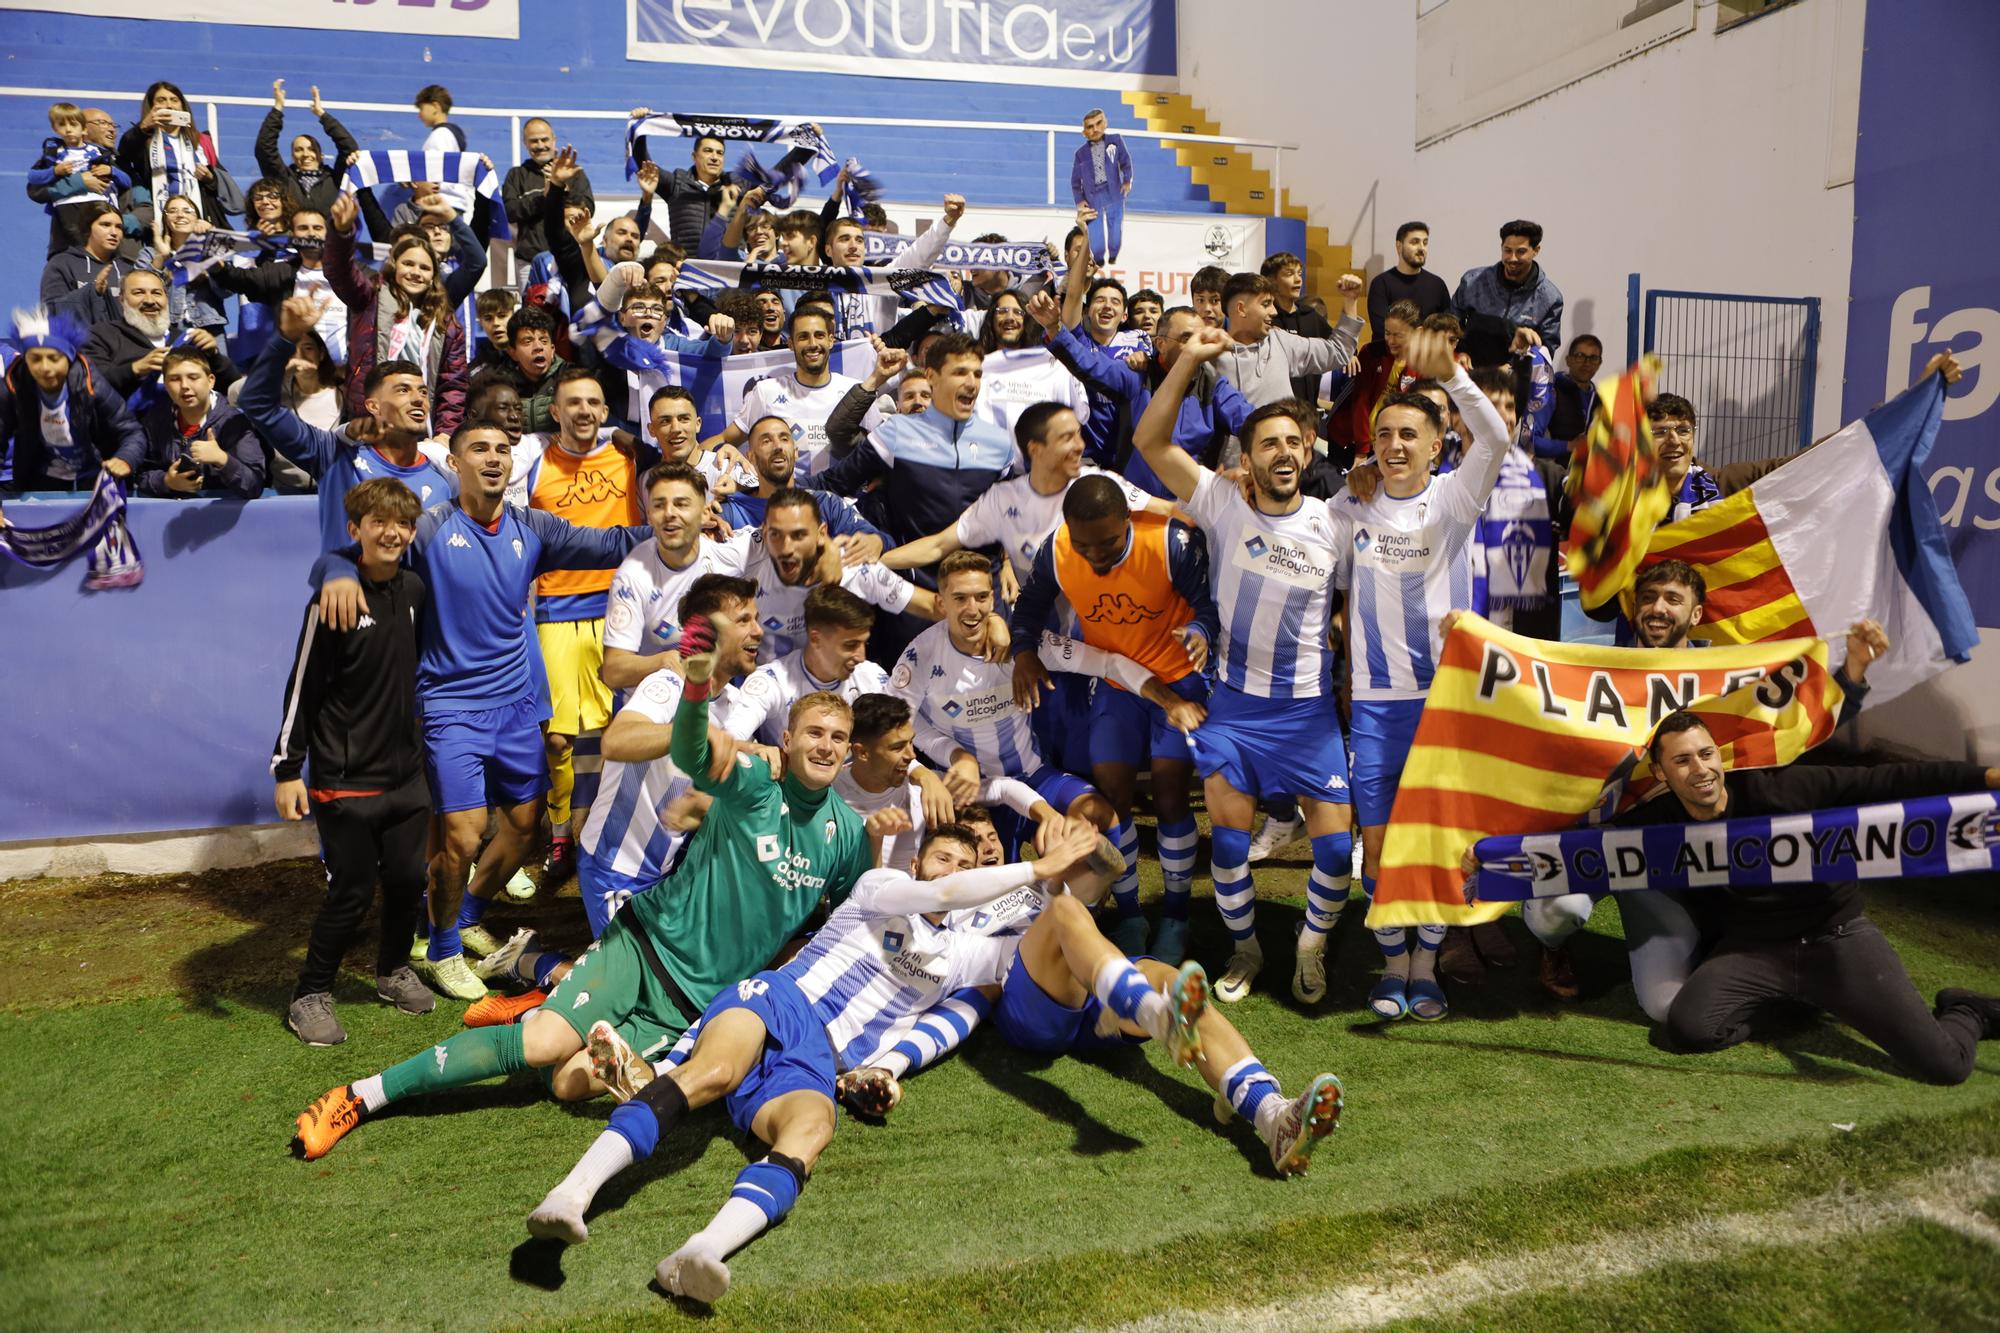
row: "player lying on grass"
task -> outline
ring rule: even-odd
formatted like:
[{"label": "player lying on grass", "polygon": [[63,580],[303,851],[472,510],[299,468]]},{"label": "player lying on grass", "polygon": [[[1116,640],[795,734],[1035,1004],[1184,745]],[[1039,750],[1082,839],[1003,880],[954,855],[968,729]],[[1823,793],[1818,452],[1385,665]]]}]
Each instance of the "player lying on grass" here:
[{"label": "player lying on grass", "polygon": [[308,1160],[322,1156],[364,1117],[414,1095],[470,1084],[528,1068],[551,1070],[551,1089],[560,1100],[582,1100],[603,1092],[584,1053],[584,1036],[600,1021],[642,1051],[664,1052],[720,992],[765,964],[826,898],[838,905],[872,864],[872,849],[861,819],[829,790],[849,747],[850,709],[835,696],[816,692],[797,701],[784,740],[784,777],[776,783],[764,758],[740,751],[733,769],[720,781],[711,775],[707,701],[715,667],[714,630],[699,617],[682,629],[688,676],[673,722],[673,759],[714,802],[667,886],[633,898],[550,995],[549,1002],[520,1023],[469,1030],[367,1079],[327,1091],[296,1119],[296,1140]]},{"label": "player lying on grass", "polygon": [[[807,946],[792,961],[728,988],[705,1009],[680,1062],[659,1077],[608,1022],[591,1027],[589,1048],[600,1077],[628,1099],[613,1112],[607,1129],[527,1220],[532,1235],[575,1243],[588,1239],[584,1216],[601,1187],[633,1162],[645,1158],[687,1113],[722,1098],[735,1125],[770,1147],[768,1155],[741,1170],[729,1197],[712,1222],[657,1265],[658,1282],[671,1294],[712,1303],[729,1289],[728,1255],[787,1214],[834,1132],[837,1059],[872,1051],[877,1031],[964,985],[998,981],[1011,951],[1006,941],[952,924],[949,913],[980,907],[1037,879],[1060,879],[1080,872],[1106,883],[1122,864],[1115,849],[1085,821],[1072,821],[1048,854],[1032,862],[980,869],[974,835],[953,824],[934,829],[917,852],[917,876],[886,868],[869,871]],[[1185,1007],[1170,1017],[1165,1004],[1121,957],[1118,996],[1142,992],[1156,1002],[1151,1011],[1158,1034],[1189,1043],[1204,994],[1199,984],[1176,997]]]},{"label": "player lying on grass", "polygon": [[[883,1116],[901,1100],[898,1071],[921,1069],[951,1051],[989,1012],[1000,1035],[1017,1048],[1047,1054],[1090,1054],[1158,1035],[1143,1019],[1146,1006],[1188,986],[1190,975],[1206,980],[1194,963],[1177,970],[1149,957],[1133,964],[1152,992],[1136,1002],[1142,1021],[1134,1022],[1105,983],[1131,979],[1111,965],[1123,961],[1116,946],[1099,931],[1089,909],[1103,889],[1071,878],[1068,891],[1030,884],[981,909],[954,914],[952,926],[1014,940],[1017,953],[1000,988],[954,992],[878,1044],[878,1052],[840,1080],[841,1099],[860,1115]],[[1224,1125],[1233,1112],[1250,1123],[1269,1148],[1274,1168],[1283,1177],[1305,1172],[1316,1143],[1337,1125],[1343,1104],[1341,1080],[1329,1073],[1319,1074],[1304,1093],[1290,1101],[1238,1031],[1218,1009],[1203,1008],[1195,1021],[1192,1039],[1169,1044],[1178,1063],[1192,1063],[1216,1095],[1213,1112]],[[989,821],[981,829],[982,859],[999,857],[999,840]]]}]

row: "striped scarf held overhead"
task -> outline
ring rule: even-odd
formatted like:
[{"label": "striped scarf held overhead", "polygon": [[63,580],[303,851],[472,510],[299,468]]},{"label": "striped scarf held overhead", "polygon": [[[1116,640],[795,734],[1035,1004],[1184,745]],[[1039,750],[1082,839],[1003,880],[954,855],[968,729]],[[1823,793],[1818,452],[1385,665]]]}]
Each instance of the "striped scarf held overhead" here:
[{"label": "striped scarf held overhead", "polygon": [[721,261],[715,260],[689,260],[679,270],[677,286],[709,296],[732,287],[759,287],[843,294],[903,298],[958,310],[960,300],[944,275],[928,270]]},{"label": "striped scarf held overhead", "polygon": [[505,210],[500,201],[501,178],[479,154],[464,152],[393,150],[378,150],[358,153],[342,179],[342,193],[351,195],[360,189],[422,181],[463,186],[489,201],[492,233],[503,239],[511,238]]},{"label": "striped scarf held overhead", "polygon": [[640,140],[651,137],[712,137],[723,141],[784,143],[793,148],[805,148],[811,152],[810,166],[822,184],[832,180],[840,166],[823,134],[809,122],[801,120],[684,113],[666,113],[629,120],[627,128],[626,179],[635,179],[638,167],[637,149]]},{"label": "striped scarf held overhead", "polygon": [[192,234],[169,258],[166,266],[173,286],[183,287],[195,281],[217,266],[242,260],[253,263],[269,260],[294,258],[297,252],[292,237],[280,235],[276,236],[256,232],[212,228]]}]

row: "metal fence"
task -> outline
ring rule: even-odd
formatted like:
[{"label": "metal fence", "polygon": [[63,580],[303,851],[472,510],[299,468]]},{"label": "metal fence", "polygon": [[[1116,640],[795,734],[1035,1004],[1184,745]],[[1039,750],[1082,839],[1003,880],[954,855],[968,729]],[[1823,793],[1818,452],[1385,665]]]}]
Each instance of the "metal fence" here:
[{"label": "metal fence", "polygon": [[1660,390],[1681,395],[1693,404],[1700,421],[1700,458],[1709,466],[1773,458],[1810,445],[1820,326],[1820,300],[1813,296],[1796,298],[1669,290],[1642,291],[1638,274],[1629,277],[1628,341],[1636,337],[1634,352],[1652,351],[1664,359]]}]

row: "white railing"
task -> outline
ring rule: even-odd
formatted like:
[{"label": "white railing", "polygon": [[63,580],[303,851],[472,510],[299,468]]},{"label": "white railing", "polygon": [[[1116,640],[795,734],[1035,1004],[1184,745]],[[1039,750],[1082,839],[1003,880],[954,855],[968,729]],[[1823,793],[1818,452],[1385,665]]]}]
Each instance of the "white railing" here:
[{"label": "white railing", "polygon": [[[1046,204],[1055,207],[1061,197],[1058,172],[1057,134],[1078,134],[1075,124],[866,117],[788,113],[829,126],[851,125],[1005,133],[1043,134],[1046,139]],[[508,124],[510,152],[519,145],[523,121],[539,118],[557,121],[591,120],[625,122],[629,111],[562,108],[497,108],[454,105],[452,119],[505,120]],[[1269,150],[1273,162],[1269,216],[1281,216],[1283,154],[1299,147],[1295,144],[1225,136],[1119,129],[1124,138]],[[143,92],[0,86],[0,97],[23,97],[49,101],[141,103]],[[219,129],[218,107],[236,106],[268,109],[270,98],[226,95],[188,94],[190,108],[201,106],[206,130],[219,153],[223,147]],[[326,110],[414,114],[409,104],[322,100]],[[776,118],[779,112],[731,112],[737,114]],[[307,98],[291,97],[288,102],[301,108],[307,105]]]}]

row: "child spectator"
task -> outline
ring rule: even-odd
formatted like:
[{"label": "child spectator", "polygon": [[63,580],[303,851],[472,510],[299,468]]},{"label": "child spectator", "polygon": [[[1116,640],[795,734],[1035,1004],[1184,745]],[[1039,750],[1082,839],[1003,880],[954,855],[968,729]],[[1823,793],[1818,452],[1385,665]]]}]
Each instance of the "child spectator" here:
[{"label": "child spectator", "polygon": [[116,204],[117,194],[130,187],[129,179],[115,167],[113,152],[87,140],[82,110],[68,101],[51,104],[47,117],[55,134],[43,142],[42,153],[28,173],[27,191],[31,199],[43,205],[51,220],[47,255],[52,256],[81,240],[82,233],[77,205],[92,203]]},{"label": "child spectator", "polygon": [[162,374],[164,393],[142,416],[141,425],[146,437],[146,456],[138,471],[137,493],[162,499],[220,495],[252,500],[262,491],[266,473],[262,447],[247,417],[215,392],[216,381],[206,355],[191,346],[167,351]]},{"label": "child spectator", "polygon": [[[454,101],[448,89],[434,84],[423,87],[413,99],[417,114],[428,132],[421,146],[425,152],[435,151],[461,153],[468,151],[468,140],[462,128],[448,119]],[[471,218],[474,206],[474,196],[470,188],[455,182],[444,182],[437,187],[461,217]]]},{"label": "child spectator", "polygon": [[475,312],[482,335],[477,352],[468,364],[468,376],[490,369],[514,369],[514,363],[508,353],[508,324],[519,303],[514,291],[504,288],[491,288],[478,294],[475,301]]}]

